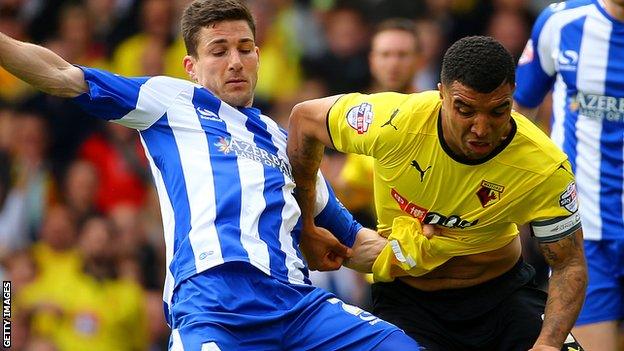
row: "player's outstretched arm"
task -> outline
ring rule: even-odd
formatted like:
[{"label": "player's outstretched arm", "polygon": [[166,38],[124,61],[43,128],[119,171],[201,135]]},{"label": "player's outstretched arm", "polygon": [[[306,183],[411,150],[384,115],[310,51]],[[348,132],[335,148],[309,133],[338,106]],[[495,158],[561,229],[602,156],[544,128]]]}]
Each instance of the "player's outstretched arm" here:
[{"label": "player's outstretched arm", "polygon": [[367,273],[371,273],[373,264],[387,243],[387,239],[381,236],[374,230],[367,228],[362,228],[357,234],[356,239],[352,247],[352,257],[348,258],[344,261],[344,265],[359,272]]},{"label": "player's outstretched arm", "polygon": [[300,245],[311,269],[326,270],[338,269],[350,251],[336,239],[328,236],[329,232],[316,227],[314,223],[314,211],[316,195],[316,188],[317,174],[323,154],[324,146],[331,146],[331,143],[325,119],[329,110],[338,97],[337,96],[303,102],[295,106],[290,115],[287,151],[296,185],[295,195],[302,212],[302,235]]},{"label": "player's outstretched arm", "polygon": [[49,49],[36,45],[19,41],[11,38],[0,32],[0,65],[12,74],[28,83],[34,87],[46,93],[61,97],[75,97],[83,93],[87,92],[88,86],[84,79],[84,75],[81,69],[74,66],[67,62]]},{"label": "player's outstretched arm", "polygon": [[553,271],[549,281],[548,297],[544,317],[544,321],[540,335],[531,351],[560,350],[563,343],[575,322],[583,303],[587,282],[587,269],[583,249],[583,239],[582,230],[580,229],[574,233],[556,242],[540,243],[540,248],[547,262]]}]

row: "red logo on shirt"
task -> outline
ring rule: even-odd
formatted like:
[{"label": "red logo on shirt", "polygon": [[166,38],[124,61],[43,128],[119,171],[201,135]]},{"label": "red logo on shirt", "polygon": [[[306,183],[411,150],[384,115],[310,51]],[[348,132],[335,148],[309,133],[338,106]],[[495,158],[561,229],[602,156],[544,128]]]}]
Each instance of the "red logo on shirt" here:
[{"label": "red logo on shirt", "polygon": [[489,206],[499,201],[504,190],[504,186],[499,185],[483,180],[479,189],[476,194],[478,197],[482,206],[484,208]]},{"label": "red logo on shirt", "polygon": [[394,189],[391,190],[391,195],[399,205],[402,210],[415,218],[416,218],[423,222],[428,212],[428,210],[417,205],[411,202],[400,194]]}]

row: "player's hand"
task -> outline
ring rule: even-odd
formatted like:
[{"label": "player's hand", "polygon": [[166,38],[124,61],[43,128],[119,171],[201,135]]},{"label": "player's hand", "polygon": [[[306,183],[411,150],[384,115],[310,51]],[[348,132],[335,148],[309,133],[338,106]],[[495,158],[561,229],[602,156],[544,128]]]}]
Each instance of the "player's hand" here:
[{"label": "player's hand", "polygon": [[423,234],[426,238],[430,239],[435,235],[439,235],[441,234],[441,230],[434,225],[428,224],[423,224],[422,227]]},{"label": "player's hand", "polygon": [[299,246],[308,264],[309,270],[327,271],[339,269],[345,259],[351,257],[352,253],[351,249],[339,242],[337,238],[330,232],[323,228],[314,226],[306,230],[302,231],[301,240]]}]

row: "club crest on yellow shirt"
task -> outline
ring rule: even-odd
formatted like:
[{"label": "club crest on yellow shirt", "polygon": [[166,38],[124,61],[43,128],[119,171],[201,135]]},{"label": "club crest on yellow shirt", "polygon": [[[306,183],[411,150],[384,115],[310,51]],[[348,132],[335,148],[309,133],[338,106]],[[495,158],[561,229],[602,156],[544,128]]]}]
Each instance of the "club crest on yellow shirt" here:
[{"label": "club crest on yellow shirt", "polygon": [[499,201],[504,190],[504,186],[499,185],[485,180],[482,180],[480,189],[478,190],[476,194],[478,197],[482,206],[484,208],[489,206]]}]

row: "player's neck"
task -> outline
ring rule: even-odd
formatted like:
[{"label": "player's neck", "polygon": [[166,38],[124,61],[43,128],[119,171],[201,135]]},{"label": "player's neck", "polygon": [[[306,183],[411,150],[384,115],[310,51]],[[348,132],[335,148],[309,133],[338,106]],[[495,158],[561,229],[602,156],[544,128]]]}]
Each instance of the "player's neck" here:
[{"label": "player's neck", "polygon": [[599,0],[600,3],[611,16],[618,20],[623,21],[624,21],[624,6],[622,5],[615,4],[615,3],[609,0]]}]

